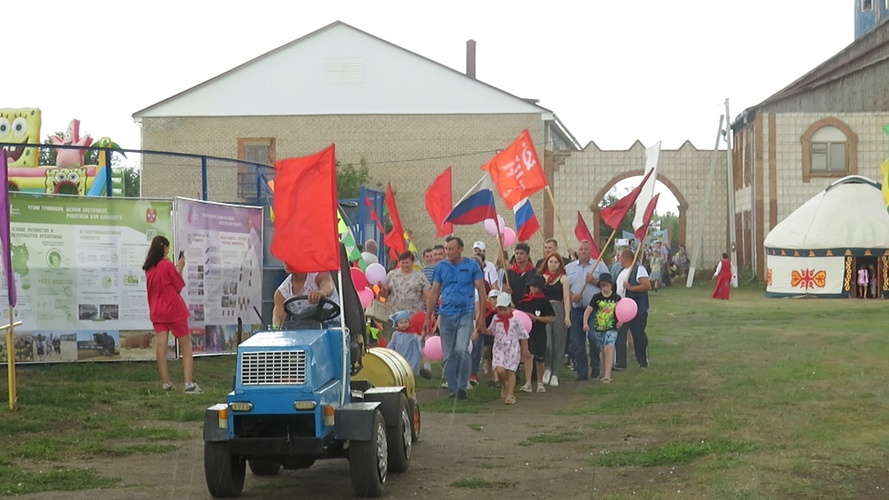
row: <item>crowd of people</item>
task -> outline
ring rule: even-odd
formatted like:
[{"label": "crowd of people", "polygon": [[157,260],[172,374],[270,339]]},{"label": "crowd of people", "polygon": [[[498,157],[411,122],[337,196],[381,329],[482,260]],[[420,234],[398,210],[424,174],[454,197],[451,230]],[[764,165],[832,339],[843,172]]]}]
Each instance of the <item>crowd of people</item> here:
[{"label": "crowd of people", "polygon": [[[541,258],[535,261],[528,243],[515,244],[512,255],[489,258],[485,241],[473,243],[471,256],[466,256],[464,240],[452,234],[443,243],[422,251],[423,266],[417,265],[411,252],[399,254],[397,265],[381,284],[381,297],[385,298],[391,312],[394,345],[388,345],[403,354],[416,373],[428,374],[431,366],[422,354],[422,345],[429,336],[439,335],[442,347],[443,387],[451,398],[466,400],[468,392],[479,383],[479,372],[488,374],[487,384],[501,387],[501,398],[505,404],[516,404],[516,392],[545,393],[548,387],[559,387],[570,367],[575,382],[595,379],[611,384],[613,372],[627,369],[627,338],[632,337],[636,361],[641,368],[648,368],[647,309],[651,279],[645,266],[635,262],[636,254],[628,249],[620,252],[611,270],[602,259],[593,258],[593,247],[589,241],[579,241],[576,252],[569,249],[563,257],[556,239],[546,239]],[[616,305],[623,296],[636,300],[638,312],[633,320],[621,325],[616,318]],[[418,329],[408,320],[419,312],[425,313],[425,323]],[[530,319],[530,329],[522,322],[522,315]],[[374,247],[374,242],[368,241],[363,248]]]}]

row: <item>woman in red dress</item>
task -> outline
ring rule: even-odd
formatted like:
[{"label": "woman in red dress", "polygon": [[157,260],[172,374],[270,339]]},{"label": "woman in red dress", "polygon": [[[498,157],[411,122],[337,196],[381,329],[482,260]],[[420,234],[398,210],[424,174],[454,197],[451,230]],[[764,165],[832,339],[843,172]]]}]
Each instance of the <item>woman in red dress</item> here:
[{"label": "woman in red dress", "polygon": [[185,257],[181,252],[176,266],[168,258],[170,247],[169,239],[157,235],[152,241],[143,266],[146,276],[146,284],[150,317],[156,333],[156,349],[158,369],[162,379],[162,387],[164,391],[172,391],[174,387],[169,377],[167,366],[167,351],[168,333],[172,333],[178,340],[182,356],[185,383],[184,393],[200,393],[201,389],[193,381],[193,351],[188,322],[189,311],[180,293],[185,284],[181,274],[185,264]]},{"label": "woman in red dress", "polygon": [[718,299],[729,300],[731,288],[732,272],[732,264],[728,257],[727,253],[722,253],[722,259],[719,263],[713,276],[716,282],[712,297]]}]

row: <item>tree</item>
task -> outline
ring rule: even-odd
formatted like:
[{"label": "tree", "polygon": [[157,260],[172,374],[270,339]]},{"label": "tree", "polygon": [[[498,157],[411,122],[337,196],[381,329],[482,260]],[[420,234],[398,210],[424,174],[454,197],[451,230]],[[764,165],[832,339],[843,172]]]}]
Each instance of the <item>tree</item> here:
[{"label": "tree", "polygon": [[141,168],[137,167],[122,167],[121,170],[124,186],[124,197],[139,197],[141,194]]},{"label": "tree", "polygon": [[679,219],[678,215],[672,212],[668,212],[664,214],[657,214],[656,212],[652,218],[652,223],[659,221],[661,230],[667,229],[670,239],[670,247],[672,251],[677,251],[679,243]]},{"label": "tree", "polygon": [[365,158],[361,158],[358,165],[351,163],[342,164],[339,160],[336,164],[337,188],[337,193],[338,199],[354,199],[359,197],[361,186],[367,186],[382,189],[384,185],[380,182],[373,182],[368,169]]}]

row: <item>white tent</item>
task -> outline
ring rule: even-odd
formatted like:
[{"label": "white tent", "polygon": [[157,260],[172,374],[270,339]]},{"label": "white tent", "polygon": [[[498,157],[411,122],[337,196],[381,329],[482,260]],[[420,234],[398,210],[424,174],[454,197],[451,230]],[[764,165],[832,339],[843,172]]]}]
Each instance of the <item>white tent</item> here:
[{"label": "white tent", "polygon": [[889,256],[889,214],[879,184],[863,176],[849,176],[834,182],[793,212],[770,231],[764,242],[767,267],[767,296],[774,297],[801,296],[830,297],[848,297],[854,290],[857,269],[862,265],[875,265],[878,296],[884,296],[889,290],[884,284]]}]

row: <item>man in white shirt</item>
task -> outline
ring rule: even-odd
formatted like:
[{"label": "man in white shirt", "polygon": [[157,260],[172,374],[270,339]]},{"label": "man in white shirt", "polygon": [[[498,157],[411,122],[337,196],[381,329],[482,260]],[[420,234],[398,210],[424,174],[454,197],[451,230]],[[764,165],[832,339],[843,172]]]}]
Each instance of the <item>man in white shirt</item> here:
[{"label": "man in white shirt", "polygon": [[633,265],[634,255],[633,250],[623,250],[620,254],[620,261],[624,268],[617,278],[617,293],[623,298],[631,298],[637,303],[637,315],[629,321],[623,323],[619,329],[615,350],[616,359],[615,366],[620,369],[627,369],[627,332],[632,333],[636,358],[641,368],[648,368],[649,363],[648,350],[648,338],[645,330],[647,325],[649,306],[649,299],[648,292],[651,288],[646,268],[638,264]]},{"label": "man in white shirt", "polygon": [[481,241],[476,241],[473,246],[473,251],[474,255],[479,256],[484,260],[484,270],[483,272],[485,281],[489,283],[492,289],[500,289],[498,272],[495,263],[485,260],[486,244]]},{"label": "man in white shirt", "polygon": [[365,242],[364,251],[360,254],[365,263],[368,265],[379,262],[376,253],[378,250],[377,244],[374,239],[370,239]]}]

